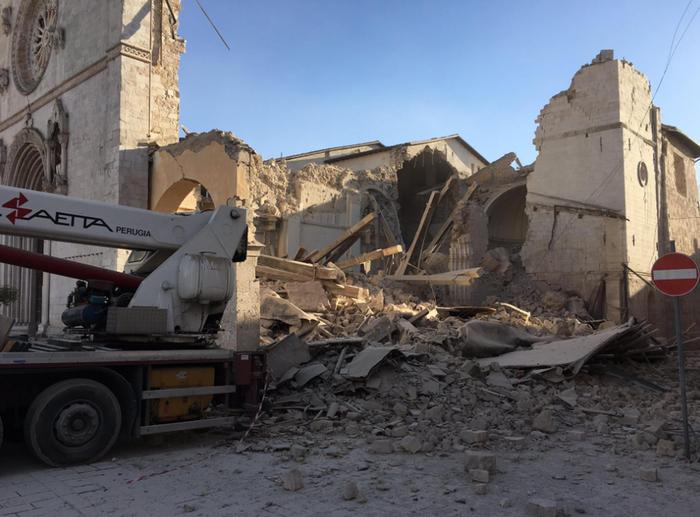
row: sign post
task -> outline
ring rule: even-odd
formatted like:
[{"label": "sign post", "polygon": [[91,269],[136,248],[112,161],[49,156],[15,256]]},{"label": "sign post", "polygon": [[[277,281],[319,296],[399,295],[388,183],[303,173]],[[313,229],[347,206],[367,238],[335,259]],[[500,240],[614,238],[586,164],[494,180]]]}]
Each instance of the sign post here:
[{"label": "sign post", "polygon": [[692,259],[686,255],[679,253],[670,253],[659,258],[652,267],[652,280],[656,288],[665,295],[673,297],[674,317],[677,347],[681,403],[684,439],[684,450],[686,458],[690,460],[690,447],[687,402],[684,349],[682,331],[680,298],[690,293],[697,287],[700,276],[698,267]]}]

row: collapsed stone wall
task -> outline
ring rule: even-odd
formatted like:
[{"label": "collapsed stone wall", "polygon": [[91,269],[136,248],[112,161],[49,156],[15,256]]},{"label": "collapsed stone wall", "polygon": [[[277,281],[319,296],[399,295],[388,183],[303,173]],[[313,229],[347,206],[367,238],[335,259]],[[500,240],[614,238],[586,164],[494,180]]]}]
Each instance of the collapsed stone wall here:
[{"label": "collapsed stone wall", "polygon": [[[539,279],[559,284],[588,298],[598,289],[601,279],[605,281],[607,317],[614,320],[620,319],[622,306],[623,266],[627,256],[625,228],[626,191],[624,166],[626,142],[624,127],[626,119],[621,106],[621,75],[626,64],[612,58],[612,52],[602,52],[591,64],[583,66],[574,76],[568,89],[554,96],[540,112],[534,143],[539,151],[532,174],[528,176],[526,210],[529,221],[528,233],[521,254],[525,269]],[[646,87],[637,75],[638,82],[628,88],[636,87],[638,97]]]}]

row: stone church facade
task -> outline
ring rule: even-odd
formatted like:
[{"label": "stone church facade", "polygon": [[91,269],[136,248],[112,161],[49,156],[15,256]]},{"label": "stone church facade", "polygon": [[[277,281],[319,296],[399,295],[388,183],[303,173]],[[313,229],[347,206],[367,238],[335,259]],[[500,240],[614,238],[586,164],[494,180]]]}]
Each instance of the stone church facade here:
[{"label": "stone church facade", "polygon": [[[178,66],[185,42],[176,34],[180,0],[0,0],[0,178],[3,184],[146,208],[148,204],[148,172],[149,148],[177,142],[179,127]],[[0,284],[19,288],[19,299],[2,310],[16,320],[16,327],[42,332],[61,326],[60,316],[73,280],[2,265],[0,269]],[[122,267],[127,251],[13,237],[3,237],[6,244],[112,269]]]}]

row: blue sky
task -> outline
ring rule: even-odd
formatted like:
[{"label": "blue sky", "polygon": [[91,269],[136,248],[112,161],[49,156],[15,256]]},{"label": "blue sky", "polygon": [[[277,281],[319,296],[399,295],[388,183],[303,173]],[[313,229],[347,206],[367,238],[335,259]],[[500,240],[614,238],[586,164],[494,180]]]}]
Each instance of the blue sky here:
[{"label": "blue sky", "polygon": [[[616,57],[624,57],[647,75],[654,89],[662,76],[674,30],[689,0],[592,0],[585,2],[545,1],[369,0],[260,0],[253,3],[235,0],[200,0],[231,46],[231,52],[224,47],[193,0],[184,0],[179,32],[188,41],[180,73],[182,105],[181,121],[191,132],[217,128],[233,132],[266,158],[327,147],[377,139],[388,144],[458,133],[490,160],[514,150],[527,163],[537,157],[532,142],[538,112],[551,96],[568,87],[572,74],[604,48],[614,48]],[[654,103],[661,106],[663,122],[675,125],[700,142],[700,15],[696,16],[676,52]],[[700,0],[693,0],[686,15],[686,21],[700,6]]]}]

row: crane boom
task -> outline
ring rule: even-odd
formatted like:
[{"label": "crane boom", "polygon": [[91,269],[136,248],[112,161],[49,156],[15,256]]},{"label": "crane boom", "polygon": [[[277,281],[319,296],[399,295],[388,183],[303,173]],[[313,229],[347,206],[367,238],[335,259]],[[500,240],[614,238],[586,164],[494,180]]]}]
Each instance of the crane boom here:
[{"label": "crane boom", "polygon": [[[119,293],[102,284],[95,296],[79,292],[80,305],[70,306],[64,314],[70,313],[65,324],[105,328],[105,321],[114,321],[114,328],[148,328],[140,333],[164,336],[186,333],[195,334],[211,332],[213,323],[219,320],[234,291],[235,275],[232,262],[245,260],[247,239],[246,213],[244,209],[221,206],[212,211],[185,216],[160,213],[136,208],[5,186],[0,186],[0,233],[75,243],[146,251],[138,261],[130,261],[130,266],[138,275],[119,273],[51,257],[32,255],[24,250],[0,249],[0,261],[66,276],[105,281],[120,288]],[[152,308],[157,312],[146,312],[143,308]],[[144,326],[145,319],[152,323]]]},{"label": "crane boom", "polygon": [[84,244],[142,250],[177,249],[204,227],[212,216],[212,212],[187,215],[166,214],[132,207],[80,199],[59,195],[0,185],[0,234],[42,238]]}]

